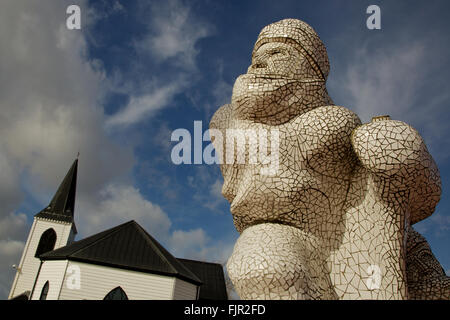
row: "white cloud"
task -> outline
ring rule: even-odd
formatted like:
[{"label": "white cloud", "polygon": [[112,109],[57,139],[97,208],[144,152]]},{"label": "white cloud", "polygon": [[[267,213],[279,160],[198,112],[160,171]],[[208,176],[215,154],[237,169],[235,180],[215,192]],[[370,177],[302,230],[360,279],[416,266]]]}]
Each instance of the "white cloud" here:
[{"label": "white cloud", "polygon": [[420,73],[416,69],[426,65],[425,45],[417,42],[407,46],[399,45],[395,47],[370,50],[367,43],[352,54],[351,61],[343,74],[336,75],[336,81],[330,81],[330,85],[337,93],[338,100],[344,100],[365,122],[370,121],[371,117],[383,114],[387,114],[404,117],[408,112],[412,112],[418,90],[424,80],[419,77]]},{"label": "white cloud", "polygon": [[213,241],[202,228],[195,229],[186,231],[182,230],[176,230],[172,233],[169,241],[168,242],[168,249],[174,256],[182,258],[196,259],[224,264],[228,259],[232,252],[234,245],[233,241],[227,242]]},{"label": "white cloud", "polygon": [[223,181],[221,179],[217,179],[212,186],[210,190],[210,194],[217,198],[221,198],[223,197],[222,192]]},{"label": "white cloud", "polygon": [[[168,107],[175,96],[188,88],[192,83],[193,75],[196,71],[196,58],[199,52],[195,46],[199,40],[211,34],[211,26],[193,14],[189,6],[178,0],[172,0],[151,3],[150,8],[144,7],[143,12],[149,12],[145,19],[148,30],[144,37],[133,41],[134,47],[138,53],[139,57],[135,62],[135,70],[142,70],[156,63],[166,62],[170,67],[164,77],[152,80],[150,85],[144,81],[147,88],[136,88],[131,85],[127,92],[130,96],[130,101],[126,106],[108,118],[105,125],[109,129],[116,129],[125,128],[137,123],[147,120],[161,110]],[[122,76],[115,74],[120,78]]]},{"label": "white cloud", "polygon": [[0,216],[0,239],[5,240],[23,240],[26,236],[29,229],[28,221],[27,220],[27,216],[23,213],[16,214],[12,212],[8,213],[10,214]]},{"label": "white cloud", "polygon": [[106,128],[119,127],[126,127],[141,121],[146,118],[152,115],[159,110],[165,108],[169,104],[176,93],[178,93],[181,87],[180,83],[173,83],[160,86],[154,89],[149,93],[138,97],[132,96],[127,106],[107,119],[106,124]]},{"label": "white cloud", "polygon": [[170,139],[173,130],[171,130],[166,122],[162,122],[157,132],[153,138],[152,141],[154,144],[162,149],[165,156],[170,157],[170,153],[173,145],[173,143]]},{"label": "white cloud", "polygon": [[[197,256],[221,259],[230,251],[227,245],[214,242],[202,229],[171,232],[171,222],[166,212],[156,204],[148,201],[140,191],[132,186],[130,174],[134,163],[133,146],[129,144],[119,144],[105,131],[105,127],[117,127],[130,125],[147,118],[162,108],[168,106],[173,96],[185,86],[184,81],[159,82],[150,90],[140,95],[132,95],[129,105],[108,119],[104,114],[100,100],[112,82],[105,78],[101,62],[87,60],[87,45],[83,33],[79,31],[70,31],[65,28],[65,8],[74,1],[36,2],[12,0],[2,2],[0,13],[0,103],[0,266],[0,297],[7,297],[14,273],[9,266],[18,264],[30,224],[25,214],[15,212],[25,192],[34,197],[38,203],[47,204],[69,168],[79,150],[80,154],[75,220],[82,237],[129,220],[134,219],[159,240],[173,245],[173,250],[186,256],[185,252],[191,252]],[[172,13],[176,26],[165,33],[163,17],[156,19],[160,33],[152,36],[161,40],[170,36],[176,40],[165,58],[157,51],[163,49],[160,44],[153,48],[160,59],[178,59],[183,71],[196,57],[195,43],[207,33],[203,30],[191,30],[185,25],[195,19],[186,7],[173,2],[167,9],[180,9],[180,13]],[[188,32],[179,50],[175,44],[183,28]],[[88,8],[87,1],[75,1],[83,10]],[[183,237],[187,242],[179,242]]]},{"label": "white cloud", "polygon": [[[99,100],[103,93],[103,82],[105,75],[95,62],[87,60],[85,40],[81,31],[70,31],[65,28],[66,8],[73,1],[41,2],[17,1],[2,1],[0,13],[0,46],[2,50],[0,57],[0,254],[0,281],[1,295],[8,291],[14,274],[9,268],[12,263],[17,263],[30,225],[24,214],[15,213],[26,190],[39,202],[47,204],[66,173],[79,150],[81,154],[79,168],[77,196],[82,197],[96,192],[113,179],[121,179],[128,174],[133,164],[133,155],[131,147],[116,144],[103,130],[104,115]],[[87,1],[76,1],[82,9],[87,8]]]},{"label": "white cloud", "polygon": [[27,218],[25,214],[21,213],[19,214],[10,213],[6,215],[0,215],[0,294],[0,298],[2,297],[6,298],[8,296],[13,280],[16,271],[12,267],[13,264],[19,265],[21,255],[24,247],[24,241],[27,237],[28,232],[30,227],[27,222]]},{"label": "white cloud", "polygon": [[[19,174],[26,169],[35,179],[29,179],[40,184],[37,190],[50,191],[62,180],[60,174],[64,175],[79,150],[81,154],[80,167],[80,182],[83,186],[82,192],[90,192],[109,179],[114,173],[117,177],[132,166],[132,150],[114,143],[103,131],[103,112],[97,100],[102,93],[103,72],[95,68],[91,62],[86,60],[86,45],[81,32],[65,30],[65,3],[31,3],[24,1],[7,1],[2,4],[0,15],[0,42],[2,49],[0,60],[0,108],[2,112],[0,119],[0,142],[2,157],[7,159],[7,163],[15,164],[9,175]],[[79,6],[84,7],[82,1]]]},{"label": "white cloud", "polygon": [[[6,153],[2,149],[0,144],[0,212],[8,212],[18,205],[21,199],[19,175],[18,171],[15,167],[15,165],[12,160],[7,157]],[[0,231],[0,235],[2,234]]]},{"label": "white cloud", "polygon": [[193,14],[188,5],[179,0],[168,0],[170,1],[158,2],[153,3],[151,7],[151,17],[148,19],[150,32],[144,39],[136,43],[136,47],[139,51],[149,53],[158,60],[163,61],[171,58],[175,58],[174,62],[177,66],[187,69],[195,68],[195,61],[198,51],[195,47],[198,40],[208,36],[212,33],[212,27]]},{"label": "white cloud", "polygon": [[218,211],[219,206],[225,203],[226,203],[226,201],[222,194],[223,179],[219,178],[217,178],[214,183],[210,186],[209,191],[209,198],[204,202],[204,206],[209,209],[214,211]]},{"label": "white cloud", "polygon": [[[186,253],[188,257],[192,251],[196,251],[200,248],[204,247],[209,240],[204,230],[199,228],[200,229],[196,229],[187,231],[179,230],[175,230],[172,234],[169,244],[173,249],[171,254],[178,256]],[[187,251],[191,251],[190,253]]]},{"label": "white cloud", "polygon": [[15,273],[15,271],[12,267],[13,263],[14,264],[18,265],[25,244],[23,241],[11,240],[0,240],[0,256],[1,260],[0,269],[0,297],[4,298],[8,297],[11,287]]},{"label": "white cloud", "polygon": [[129,185],[120,185],[112,184],[107,186],[91,198],[79,197],[79,205],[77,209],[77,219],[83,227],[82,229],[83,237],[95,233],[131,220],[134,220],[140,224],[151,234],[156,238],[166,240],[168,237],[171,222],[167,214],[157,205],[145,199],[139,190]]}]

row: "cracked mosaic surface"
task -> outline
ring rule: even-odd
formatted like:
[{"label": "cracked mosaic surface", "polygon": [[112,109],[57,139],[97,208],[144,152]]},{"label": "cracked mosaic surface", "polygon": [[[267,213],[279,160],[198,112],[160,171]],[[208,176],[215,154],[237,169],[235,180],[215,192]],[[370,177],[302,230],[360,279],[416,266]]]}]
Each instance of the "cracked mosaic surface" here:
[{"label": "cracked mosaic surface", "polygon": [[[285,19],[263,28],[254,47],[251,64],[246,74],[239,76],[234,85],[231,103],[218,109],[211,120],[210,128],[221,130],[226,138],[226,129],[280,130],[279,148],[270,152],[279,152],[279,165],[276,175],[262,175],[260,171],[261,164],[239,163],[221,163],[224,182],[222,193],[230,203],[235,226],[241,234],[227,265],[228,272],[240,297],[248,299],[448,299],[450,291],[449,278],[445,276],[424,238],[412,229],[411,225],[430,216],[440,198],[441,186],[439,172],[419,133],[404,122],[392,120],[387,116],[375,117],[370,123],[362,124],[358,116],[345,107],[335,106],[328,94],[325,86],[329,65],[326,49],[316,32],[304,22],[293,19]],[[226,153],[226,143],[220,149]]]}]

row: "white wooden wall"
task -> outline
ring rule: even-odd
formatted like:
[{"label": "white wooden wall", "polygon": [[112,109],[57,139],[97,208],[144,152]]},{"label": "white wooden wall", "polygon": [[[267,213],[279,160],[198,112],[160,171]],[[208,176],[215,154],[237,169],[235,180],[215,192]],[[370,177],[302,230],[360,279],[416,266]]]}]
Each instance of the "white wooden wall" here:
[{"label": "white wooden wall", "polygon": [[196,286],[192,285],[195,289],[189,287],[189,283],[176,282],[175,278],[164,276],[97,265],[73,261],[68,261],[68,268],[72,269],[72,266],[78,266],[80,271],[80,289],[70,289],[67,285],[67,279],[74,274],[66,273],[62,286],[60,297],[61,300],[78,300],[82,299],[95,300],[101,300],[113,289],[119,286],[124,290],[130,300],[172,300],[174,296],[186,299],[196,299]]},{"label": "white wooden wall", "polygon": [[40,239],[42,235],[47,229],[52,228],[56,231],[57,237],[54,249],[67,245],[69,238],[73,238],[71,225],[73,224],[47,220],[43,219],[35,218],[26,243],[19,266],[20,271],[17,272],[10,292],[9,298],[15,297],[28,290],[31,291],[36,279],[40,264],[40,259],[34,256]]},{"label": "white wooden wall", "polygon": [[175,279],[175,284],[174,295],[173,299],[176,300],[196,300],[197,292],[197,288],[198,286],[188,282],[179,279]]},{"label": "white wooden wall", "polygon": [[58,300],[60,293],[67,265],[67,260],[58,260],[54,261],[45,261],[42,265],[31,300],[39,300],[41,293],[46,281],[49,281],[49,289],[46,301],[47,300]]}]

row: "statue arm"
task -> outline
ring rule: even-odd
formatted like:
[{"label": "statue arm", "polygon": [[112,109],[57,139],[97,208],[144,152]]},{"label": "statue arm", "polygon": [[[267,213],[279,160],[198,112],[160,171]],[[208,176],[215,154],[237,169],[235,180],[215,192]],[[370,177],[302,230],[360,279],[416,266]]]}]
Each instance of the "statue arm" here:
[{"label": "statue arm", "polygon": [[235,188],[235,184],[229,181],[232,177],[232,165],[226,165],[225,155],[226,141],[226,130],[231,127],[232,104],[225,104],[218,109],[214,114],[210,121],[209,128],[210,131],[219,131],[218,137],[219,136],[223,137],[221,139],[217,139],[216,135],[212,133],[211,140],[213,145],[217,153],[222,160],[222,162],[219,166],[223,176],[224,180],[223,188],[222,189],[222,193],[227,200],[231,203],[236,194]]},{"label": "statue arm", "polygon": [[[223,138],[222,137],[222,141],[217,141],[214,135],[210,138],[215,148],[223,151],[225,147],[225,143],[226,129],[230,128],[231,116],[232,108],[231,104],[225,104],[216,111],[211,119],[209,124],[209,128],[211,131],[218,130]],[[216,145],[222,143],[222,146]]]},{"label": "statue arm", "polygon": [[352,134],[352,144],[360,162],[367,170],[383,180],[390,179],[399,190],[407,190],[407,199],[411,215],[411,224],[420,221],[432,214],[440,198],[441,190],[441,183],[438,169],[422,138],[416,130],[404,122],[386,119],[382,119],[357,127]]}]

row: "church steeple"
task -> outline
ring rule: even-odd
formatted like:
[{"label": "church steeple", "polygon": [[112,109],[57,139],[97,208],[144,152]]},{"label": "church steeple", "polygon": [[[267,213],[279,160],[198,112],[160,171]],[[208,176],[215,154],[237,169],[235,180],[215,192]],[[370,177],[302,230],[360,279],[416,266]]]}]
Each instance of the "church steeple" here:
[{"label": "church steeple", "polygon": [[73,222],[75,205],[76,186],[77,180],[77,175],[78,159],[76,159],[69,170],[54,196],[49,205],[44,209],[34,216],[38,217],[67,222]]},{"label": "church steeple", "polygon": [[76,227],[74,221],[74,215],[76,188],[77,179],[78,159],[76,159],[69,170],[48,206],[37,214],[36,214],[23,252],[9,296],[10,299],[23,294],[29,296],[29,292],[33,291],[35,281],[40,269],[41,262],[39,256],[44,253],[67,245],[72,243],[77,233]]}]

